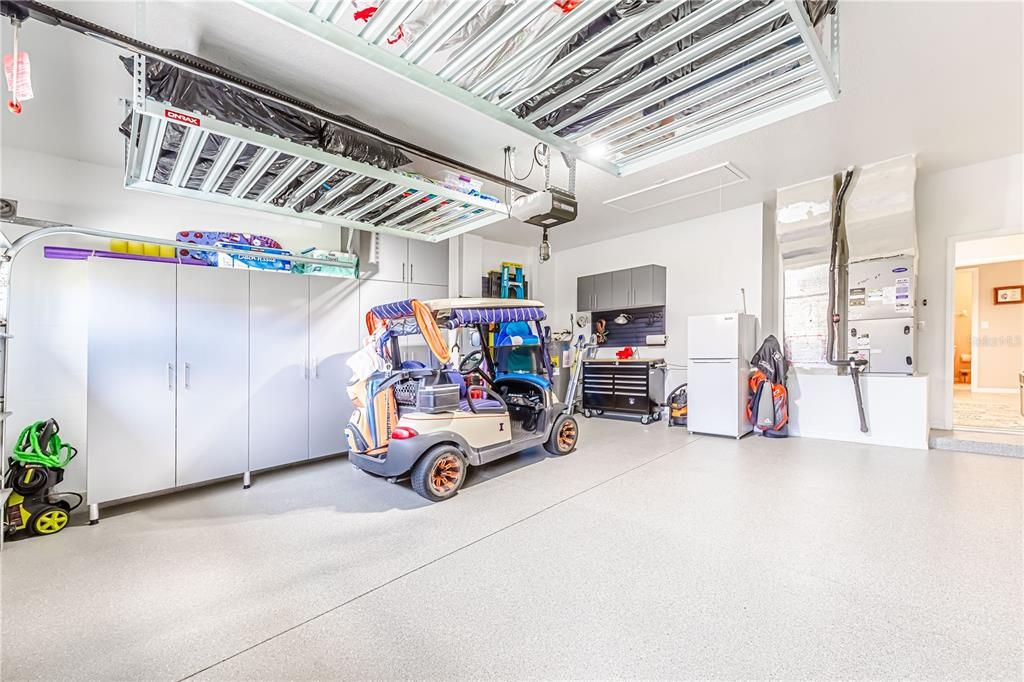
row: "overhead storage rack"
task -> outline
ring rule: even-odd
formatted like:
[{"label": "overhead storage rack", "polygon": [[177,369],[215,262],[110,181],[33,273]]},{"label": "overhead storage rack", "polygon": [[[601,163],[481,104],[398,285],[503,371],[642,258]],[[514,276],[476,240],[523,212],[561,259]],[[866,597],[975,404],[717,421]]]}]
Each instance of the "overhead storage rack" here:
[{"label": "overhead storage rack", "polygon": [[134,87],[126,152],[125,188],[208,201],[357,229],[391,234],[431,242],[442,241],[509,217],[506,204],[434,183],[420,175],[379,167],[155,100],[147,96],[146,56],[136,55],[133,69]]},{"label": "overhead storage rack", "polygon": [[836,0],[666,0],[634,3],[600,0],[383,0],[358,10],[351,0],[284,2],[275,0],[237,0],[259,12],[319,40],[378,65],[529,134],[553,147],[616,175],[625,175],[838,99],[838,57],[839,24]]}]

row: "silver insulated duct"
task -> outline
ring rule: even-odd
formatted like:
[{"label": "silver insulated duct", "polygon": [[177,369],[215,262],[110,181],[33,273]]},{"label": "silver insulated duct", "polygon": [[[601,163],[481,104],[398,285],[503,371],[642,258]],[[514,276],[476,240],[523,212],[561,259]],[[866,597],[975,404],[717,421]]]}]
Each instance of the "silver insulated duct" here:
[{"label": "silver insulated duct", "polygon": [[[834,358],[862,363],[866,374],[913,374],[915,341],[916,227],[914,196],[916,165],[913,154],[858,168],[847,192],[842,214],[845,231],[845,252],[838,265],[836,311],[839,321]],[[776,230],[783,270],[783,337],[786,354],[795,367],[831,370],[827,345],[830,322],[828,312],[829,264],[836,185],[835,177],[829,176],[777,190]]]}]

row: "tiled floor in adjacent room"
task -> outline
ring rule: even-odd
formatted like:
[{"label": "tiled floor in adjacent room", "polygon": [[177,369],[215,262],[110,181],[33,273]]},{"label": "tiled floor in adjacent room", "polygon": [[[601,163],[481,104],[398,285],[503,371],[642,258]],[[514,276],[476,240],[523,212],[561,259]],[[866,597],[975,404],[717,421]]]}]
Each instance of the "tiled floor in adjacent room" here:
[{"label": "tiled floor in adjacent room", "polygon": [[468,486],[450,502],[428,505],[404,483],[393,485],[353,470],[343,458],[259,475],[247,492],[236,481],[107,510],[99,526],[76,525],[55,537],[10,542],[2,553],[3,679],[164,679],[601,678],[898,678],[1018,679],[1022,676],[1022,459],[936,451],[927,452],[809,440],[723,439],[689,436],[684,430],[608,419],[584,421],[579,451],[557,460],[537,449],[473,472]]},{"label": "tiled floor in adjacent room", "polygon": [[954,385],[954,424],[958,427],[986,429],[994,429],[1024,433],[1024,413],[1022,409],[1021,397],[1016,393],[991,393],[972,391],[968,385]]}]

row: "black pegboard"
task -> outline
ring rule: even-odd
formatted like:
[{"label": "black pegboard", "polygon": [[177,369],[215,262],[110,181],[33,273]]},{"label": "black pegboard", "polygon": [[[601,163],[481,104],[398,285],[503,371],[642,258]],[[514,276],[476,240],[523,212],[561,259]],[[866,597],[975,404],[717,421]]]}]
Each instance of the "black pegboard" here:
[{"label": "black pegboard", "polygon": [[[608,347],[645,346],[647,335],[664,335],[666,330],[664,306],[653,306],[649,307],[603,311],[592,314],[592,321],[595,325],[599,319],[603,319],[607,322],[606,327],[606,341],[603,346]],[[621,314],[626,314],[633,318],[625,324],[615,324],[614,319]]]}]

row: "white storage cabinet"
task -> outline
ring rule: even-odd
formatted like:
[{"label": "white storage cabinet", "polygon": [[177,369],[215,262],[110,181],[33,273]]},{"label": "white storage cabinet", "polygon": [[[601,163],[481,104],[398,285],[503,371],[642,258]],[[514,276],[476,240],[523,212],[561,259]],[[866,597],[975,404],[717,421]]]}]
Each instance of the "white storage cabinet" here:
[{"label": "white storage cabinet", "polygon": [[[359,283],[351,280],[274,273],[99,259],[90,261],[87,448],[88,501],[90,506],[346,451],[344,428],[352,409],[345,390],[348,377],[346,360],[359,346]],[[408,285],[398,283],[400,299],[406,294]]]}]

